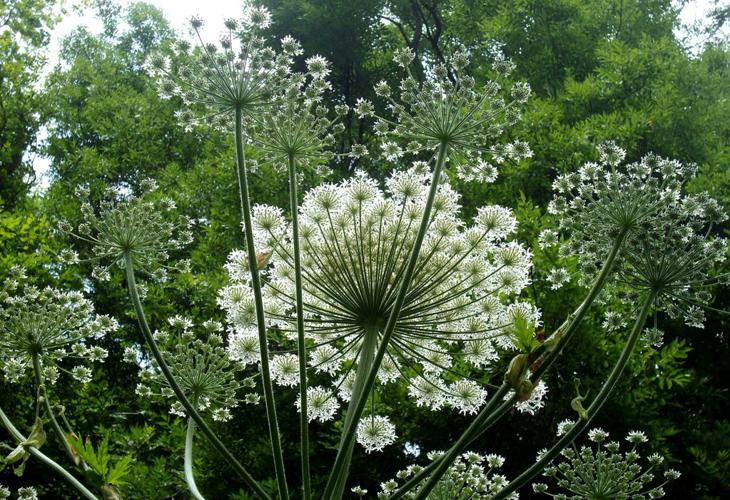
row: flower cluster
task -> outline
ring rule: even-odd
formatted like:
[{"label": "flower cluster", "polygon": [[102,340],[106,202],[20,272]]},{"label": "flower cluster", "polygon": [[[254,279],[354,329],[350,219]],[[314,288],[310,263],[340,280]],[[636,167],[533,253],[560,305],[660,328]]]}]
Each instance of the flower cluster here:
[{"label": "flower cluster", "polygon": [[[655,480],[664,461],[662,456],[655,453],[647,457],[648,466],[642,463],[641,457],[637,450],[638,446],[646,442],[647,438],[642,431],[630,431],[625,439],[631,446],[630,450],[622,452],[620,443],[616,441],[605,442],[610,435],[599,427],[589,430],[588,437],[595,447],[584,446],[579,449],[574,445],[561,452],[566,461],[547,467],[544,472],[545,476],[554,480],[559,488],[567,493],[550,493],[548,484],[542,483],[533,484],[534,492],[543,493],[558,499],[579,498],[633,498],[640,499],[664,497],[664,485],[670,480],[676,479],[681,475],[673,469],[664,470],[660,480]],[[563,421],[558,427],[558,436],[566,432],[574,423],[570,421]]]},{"label": "flower cluster", "polygon": [[[17,500],[38,500],[38,494],[34,487],[22,487],[17,490]],[[11,494],[11,490],[4,486],[0,485],[0,500],[4,500],[10,498]]]},{"label": "flower cluster", "polygon": [[[396,161],[406,153],[416,154],[422,151],[433,151],[441,145],[448,146],[452,161],[457,167],[457,174],[465,181],[493,182],[497,175],[497,165],[509,159],[517,161],[533,156],[529,146],[520,140],[505,145],[497,142],[507,126],[515,124],[520,118],[520,108],[527,100],[532,90],[527,83],[515,83],[505,93],[502,82],[490,81],[478,89],[474,79],[466,73],[470,61],[467,52],[462,49],[453,54],[448,65],[437,64],[423,83],[419,83],[410,70],[410,65],[416,55],[408,48],[395,51],[395,60],[407,72],[400,84],[398,101],[387,82],[382,81],[375,86],[375,93],[386,100],[393,118],[376,117],[375,130],[381,141],[382,156],[389,161]],[[494,60],[493,68],[501,80],[505,80],[514,68],[512,63],[500,56]],[[376,116],[371,102],[360,99],[353,110],[358,117]],[[363,151],[354,151],[358,157]]]},{"label": "flower cluster", "polygon": [[[709,276],[713,266],[723,261],[727,250],[726,240],[714,235],[708,228],[725,220],[726,216],[717,202],[705,193],[683,194],[683,185],[695,175],[697,167],[649,154],[635,163],[623,164],[625,152],[613,143],[605,143],[599,149],[601,162],[584,164],[578,172],[559,176],[554,182],[555,198],[550,202],[549,211],[560,217],[560,230],[569,236],[560,248],[562,255],[577,255],[582,285],[588,285],[595,276],[618,236],[625,233],[624,249],[618,261],[614,280],[606,289],[605,297],[614,296],[630,304],[635,302],[635,294],[650,290],[658,293],[656,309],[667,311],[671,317],[683,317],[688,325],[701,326],[704,316],[701,308],[712,298],[706,289],[728,276]],[[547,247],[557,243],[557,233],[548,229],[540,236],[540,245]],[[566,276],[561,272],[555,271],[552,282],[562,282]],[[620,328],[611,318],[606,318],[606,328]]]},{"label": "flower cluster", "polygon": [[[458,457],[428,495],[428,499],[459,500],[465,500],[490,499],[505,486],[509,483],[505,477],[497,472],[504,463],[504,458],[495,454],[483,455],[471,452],[467,452]],[[387,498],[400,486],[396,480],[390,480],[381,484],[381,490],[378,494],[378,498]],[[403,481],[408,479],[422,470],[422,466],[412,465],[396,474],[397,479]],[[415,498],[418,493],[418,488],[406,493],[405,498]],[[428,455],[431,460],[437,459],[441,453],[433,452]],[[517,494],[512,494],[506,498],[517,499]]]},{"label": "flower cluster", "polygon": [[[204,23],[198,18],[191,19],[190,23],[199,44],[193,51],[191,42],[182,40],[177,43],[177,51],[172,58],[160,53],[153,54],[146,63],[146,70],[158,80],[158,91],[162,98],[180,97],[186,106],[177,113],[178,120],[188,129],[202,123],[229,131],[231,116],[237,109],[249,118],[258,108],[267,104],[279,85],[279,81],[288,75],[292,64],[292,56],[297,47],[286,39],[281,42],[285,50],[278,54],[264,43],[260,33],[270,25],[270,14],[265,8],[249,6],[247,17],[241,21],[229,19],[224,22],[226,31],[218,44],[203,42],[200,31]],[[202,119],[197,117],[195,110],[202,107]]]},{"label": "flower cluster", "polygon": [[[262,153],[263,160],[280,168],[290,157],[300,164],[309,168],[326,163],[333,155],[325,150],[334,143],[334,133],[344,131],[344,125],[335,121],[347,111],[346,107],[336,106],[336,118],[331,117],[330,112],[323,102],[323,93],[331,88],[326,78],[329,71],[328,62],[320,56],[314,56],[306,60],[307,73],[291,73],[281,80],[279,87],[273,94],[267,106],[260,108],[258,113],[253,116],[249,130],[256,145]],[[282,41],[283,53],[292,56],[300,55],[302,51],[298,43],[289,36]]]},{"label": "flower cluster", "polygon": [[[4,283],[5,297],[0,304],[0,360],[6,379],[12,382],[18,382],[36,358],[42,371],[41,376],[46,383],[55,383],[59,376],[59,370],[67,373],[84,384],[90,381],[92,372],[87,363],[105,360],[108,352],[99,346],[92,345],[90,341],[102,337],[116,329],[117,323],[108,316],[96,315],[92,303],[77,291],[62,291],[48,287],[43,290],[29,285],[13,296],[7,293],[19,286],[15,280]],[[66,359],[73,360],[74,366],[69,370],[60,363]]]},{"label": "flower cluster", "polygon": [[395,427],[386,416],[370,415],[362,418],[358,424],[357,435],[357,442],[362,445],[367,453],[374,451],[380,451],[386,446],[390,445],[395,441],[396,437]]},{"label": "flower cluster", "polygon": [[[508,239],[517,223],[508,209],[498,206],[482,206],[471,226],[465,227],[458,217],[458,195],[446,184],[440,188],[415,274],[377,379],[381,385],[404,379],[417,404],[435,409],[448,406],[466,414],[476,412],[487,396],[481,385],[461,372],[476,368],[482,373],[497,357],[496,347],[514,348],[511,326],[517,318],[534,324],[539,316],[534,307],[511,301],[527,285],[531,254],[524,247]],[[422,215],[430,178],[417,166],[407,171],[394,173],[387,181],[384,193],[372,179],[361,173],[342,183],[321,185],[306,194],[300,210],[305,332],[312,344],[308,364],[317,374],[333,376],[333,387],[326,399],[310,403],[310,411],[331,418],[336,395],[346,401],[350,399],[355,372],[365,350],[376,350],[388,318]],[[268,326],[282,331],[290,340],[296,340],[293,257],[289,229],[281,210],[270,206],[255,206],[253,211],[255,240],[267,259],[266,283],[264,289]],[[255,309],[248,281],[247,258],[241,251],[231,253],[227,267],[231,283],[220,291],[219,300],[232,327],[231,356],[245,364],[258,362]],[[286,354],[272,358],[273,379],[281,385],[292,386],[298,384],[296,355]]]},{"label": "flower cluster", "polygon": [[[154,279],[162,282],[166,279],[169,266],[165,264],[171,252],[181,249],[192,241],[191,220],[174,212],[175,202],[167,197],[153,203],[151,197],[157,186],[153,180],[147,180],[142,183],[142,194],[138,197],[125,196],[115,191],[109,191],[96,207],[89,201],[89,190],[83,187],[77,188],[77,196],[83,200],[81,207],[82,221],[76,230],[66,222],[60,222],[60,229],[91,245],[91,251],[97,263],[92,276],[101,281],[107,281],[111,278],[110,269],[115,266],[125,268],[127,255],[131,260],[136,270],[147,273]],[[67,261],[74,262],[79,261],[76,252],[67,252]],[[185,268],[188,263],[181,261],[178,267]]]},{"label": "flower cluster", "polygon": [[[238,404],[237,394],[242,387],[253,387],[253,379],[245,379],[241,384],[236,377],[238,366],[230,361],[219,333],[222,329],[222,325],[214,321],[205,321],[202,326],[204,341],[195,335],[193,321],[176,315],[167,321],[174,332],[158,330],[154,334],[156,342],[161,346],[163,358],[187,398],[196,405],[199,411],[210,413],[213,419],[219,421],[228,421],[231,417],[231,409]],[[137,394],[143,397],[157,395],[174,400],[171,406],[171,413],[185,417],[185,409],[177,399],[167,380],[153,360],[147,368],[142,370],[140,376],[141,380],[136,389]],[[128,361],[136,361],[135,356],[126,356]],[[256,402],[247,397],[246,402]],[[155,394],[153,388],[160,390]]]}]

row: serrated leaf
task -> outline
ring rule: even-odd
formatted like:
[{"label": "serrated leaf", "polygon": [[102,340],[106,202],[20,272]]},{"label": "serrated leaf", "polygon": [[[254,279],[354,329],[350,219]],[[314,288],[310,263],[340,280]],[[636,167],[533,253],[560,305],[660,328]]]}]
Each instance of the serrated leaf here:
[{"label": "serrated leaf", "polygon": [[115,463],[115,464],[111,469],[106,476],[105,481],[107,484],[116,485],[122,485],[126,483],[123,479],[130,471],[130,467],[132,459],[132,455],[127,455]]}]

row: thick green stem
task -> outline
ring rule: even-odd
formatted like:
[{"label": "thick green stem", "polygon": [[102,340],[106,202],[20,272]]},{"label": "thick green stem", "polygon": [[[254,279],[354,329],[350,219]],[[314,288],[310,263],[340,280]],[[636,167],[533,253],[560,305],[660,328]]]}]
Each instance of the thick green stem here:
[{"label": "thick green stem", "polygon": [[[354,405],[362,395],[367,399],[369,392],[364,392],[367,377],[378,347],[379,330],[376,326],[365,329],[361,350],[357,363],[357,368],[353,385],[352,393],[345,420],[345,427],[352,425],[357,429],[357,423],[354,419]],[[343,450],[341,441],[338,453],[345,453],[344,472],[339,476],[335,489],[336,494],[341,497],[344,491],[354,448],[354,440],[349,442],[348,449]]]},{"label": "thick green stem", "polygon": [[300,448],[303,497],[306,500],[311,500],[311,484],[309,460],[309,427],[307,393],[307,350],[305,342],[304,328],[303,293],[301,261],[298,220],[298,187],[295,157],[291,153],[288,157],[288,166],[290,201],[290,208],[292,220],[292,232],[294,261],[295,285],[297,343],[299,366],[300,418]]},{"label": "thick green stem", "polygon": [[380,346],[376,354],[364,385],[364,389],[358,398],[352,398],[345,427],[344,426],[339,450],[323,496],[326,499],[337,499],[336,485],[344,483],[347,472],[346,464],[349,460],[347,454],[354,442],[357,424],[364,409],[368,395],[375,382],[375,379],[393,333],[411,283],[423,241],[430,223],[431,213],[449,148],[447,142],[442,142],[439,148],[430,188],[420,225],[405,271],[402,276],[399,290],[392,307],[388,321],[382,333],[382,338]]},{"label": "thick green stem", "polygon": [[193,467],[193,442],[195,423],[190,417],[188,419],[185,444],[184,461],[184,471],[186,483],[191,494],[196,500],[205,500],[204,498],[198,489],[194,478]]},{"label": "thick green stem", "polygon": [[192,418],[215,449],[219,452],[244,480],[247,484],[260,498],[269,499],[269,496],[258,483],[224,445],[198,412],[194,405],[189,400],[169,369],[155,340],[150,329],[138,294],[134,272],[133,260],[130,254],[125,254],[126,275],[129,292],[143,336],[155,360],[178,400],[183,406],[188,416]]},{"label": "thick green stem", "polygon": [[253,236],[253,231],[243,139],[242,109],[237,106],[235,116],[235,140],[239,194],[246,244],[246,249],[251,279],[251,285],[254,296],[260,352],[260,369],[273,458],[280,499],[285,500],[289,498],[277,419],[274,395],[270,369],[266,326],[262,293],[255,246]]},{"label": "thick green stem", "polygon": [[643,330],[648,315],[656,297],[656,293],[650,293],[645,299],[625,345],[609,376],[603,385],[600,391],[586,411],[585,417],[581,419],[548,451],[542,455],[540,459],[506,486],[495,496],[493,500],[501,500],[534,478],[567,446],[580,434],[587,428],[591,421],[608,399],[613,391],[627,364],[633,352]]},{"label": "thick green stem", "polygon": [[33,354],[32,361],[36,383],[38,391],[38,397],[43,399],[43,403],[50,420],[52,428],[61,442],[67,455],[74,465],[80,465],[80,458],[74,452],[56,418],[49,400],[45,384],[42,377],[42,371],[38,354]]},{"label": "thick green stem", "polygon": [[[498,390],[490,399],[458,441],[450,448],[448,452],[412,478],[400,488],[390,498],[394,500],[400,498],[428,476],[429,480],[419,492],[419,498],[424,498],[435,486],[451,464],[469,445],[486,431],[512,408],[517,396],[513,396],[505,403],[495,408],[512,387],[505,381]],[[602,269],[582,303],[563,323],[551,337],[554,343],[551,351],[546,354],[544,361],[533,374],[532,379],[536,384],[542,375],[553,364],[569,341],[587,313],[590,307],[603,288],[613,268],[616,259],[625,240],[627,232],[623,230],[617,237]],[[536,360],[546,349],[544,342],[533,354]]]},{"label": "thick green stem", "polygon": [[[27,450],[35,457],[47,465],[57,473],[77,490],[85,498],[92,500],[98,500],[96,496],[63,467],[48,457],[35,447],[27,447]],[[22,435],[18,429],[14,426],[2,409],[0,407],[0,419],[5,427],[11,435],[18,443],[22,443],[26,441],[26,437]]]}]

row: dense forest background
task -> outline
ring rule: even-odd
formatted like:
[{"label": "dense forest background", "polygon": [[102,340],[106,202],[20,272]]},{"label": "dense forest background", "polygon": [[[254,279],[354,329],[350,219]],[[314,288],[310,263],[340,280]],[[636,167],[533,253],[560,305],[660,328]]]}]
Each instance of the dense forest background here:
[{"label": "dense forest background", "polygon": [[[161,99],[141,66],[151,51],[165,50],[175,35],[159,9],[141,2],[122,7],[109,0],[91,2],[104,26],[100,35],[80,27],[62,41],[59,64],[41,78],[50,31],[57,21],[53,0],[5,0],[0,6],[0,280],[17,264],[27,267],[30,281],[86,291],[102,313],[113,315],[123,325],[117,335],[101,342],[111,355],[82,392],[75,383],[53,388],[77,434],[99,441],[108,434],[113,456],[133,455],[132,470],[122,491],[129,498],[183,498],[187,495],[182,474],[184,423],[169,414],[167,406],[135,396],[137,372],[122,360],[123,347],[142,343],[122,282],[90,286],[88,266],[70,272],[57,267],[57,253],[69,244],[57,230],[57,219],[79,220],[76,185],[87,183],[93,191],[113,187],[135,190],[142,179],[152,176],[183,213],[199,221],[190,255],[193,269],[164,286],[152,285],[146,300],[153,323],[179,313],[199,319],[223,317],[214,299],[225,278],[222,266],[230,249],[242,246],[231,137],[212,130],[183,131],[174,116],[181,102]],[[535,156],[502,171],[495,185],[460,184],[466,218],[485,201],[512,207],[520,220],[519,240],[533,243],[540,230],[553,224],[546,211],[552,178],[596,157],[595,144],[614,138],[633,161],[649,151],[699,165],[701,173],[690,189],[708,192],[730,210],[730,44],[717,33],[730,18],[730,7],[718,4],[699,44],[690,50],[678,36],[680,1],[647,0],[262,0],[273,13],[272,43],[289,33],[301,41],[307,55],[320,54],[332,61],[332,100],[353,104],[358,97],[375,98],[371,86],[381,79],[394,82],[397,74],[391,59],[393,50],[408,45],[425,64],[443,60],[456,46],[466,46],[473,54],[471,74],[483,79],[489,54],[500,49],[517,64],[517,73],[535,90],[524,117],[509,133],[530,143]],[[667,487],[670,498],[730,498],[730,422],[728,418],[728,317],[710,311],[705,329],[693,329],[664,319],[665,343],[659,348],[644,347],[595,423],[618,437],[633,429],[643,429],[682,477]],[[505,455],[508,478],[533,461],[536,451],[550,442],[557,422],[570,416],[574,374],[578,374],[584,387],[595,391],[624,342],[621,332],[606,334],[601,328],[601,310],[595,309],[557,368],[547,375],[549,404],[537,417],[515,413],[479,441],[477,450]],[[375,455],[355,454],[352,482],[376,491],[378,483],[410,463],[424,461],[426,451],[447,448],[468,424],[468,418],[419,408],[395,390],[384,397],[400,409],[393,418],[399,430],[398,443]],[[240,406],[232,422],[214,427],[255,477],[274,487],[263,407]],[[535,275],[528,295],[542,310],[546,329],[553,330],[581,299],[582,290],[574,285],[552,292],[542,274],[559,256],[535,246]],[[198,447],[198,485],[211,498],[248,498],[243,485],[201,438]],[[294,406],[295,390],[279,390],[277,397],[290,483],[298,481],[298,418]],[[332,462],[340,425],[312,424],[314,489],[320,489]],[[32,459],[23,478],[2,471],[0,484],[37,486],[47,498],[71,498],[68,488]],[[25,431],[33,421],[32,387],[13,386],[0,381],[2,406]],[[261,169],[253,178],[252,199],[286,207],[286,179],[272,170]],[[336,148],[371,139],[371,123],[349,116]],[[32,156],[40,154],[48,157],[53,181],[44,193],[33,193]],[[334,162],[334,178],[348,177],[353,168],[363,168],[382,178],[386,171],[382,164]],[[729,310],[730,289],[719,290],[713,308]],[[50,438],[43,451],[63,462],[61,448]],[[48,131],[45,140],[36,140],[41,127]]]}]

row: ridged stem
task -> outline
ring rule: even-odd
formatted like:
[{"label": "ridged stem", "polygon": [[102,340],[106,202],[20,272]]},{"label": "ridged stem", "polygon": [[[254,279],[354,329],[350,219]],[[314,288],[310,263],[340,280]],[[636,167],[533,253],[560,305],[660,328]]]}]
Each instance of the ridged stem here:
[{"label": "ridged stem", "polygon": [[294,263],[296,311],[297,345],[299,366],[300,419],[300,446],[303,500],[311,500],[311,483],[309,459],[309,428],[307,390],[307,351],[304,332],[303,290],[298,220],[298,187],[296,163],[294,155],[288,154],[288,163],[289,186],[290,196],[290,207],[292,222],[292,232]]},{"label": "ridged stem", "polygon": [[239,196],[244,229],[248,262],[255,305],[260,352],[260,369],[273,458],[276,477],[280,498],[285,500],[289,498],[279,431],[270,369],[266,326],[262,293],[255,246],[253,236],[253,230],[243,138],[242,110],[238,106],[235,111],[235,140],[237,167],[236,171],[239,190]]},{"label": "ridged stem", "polygon": [[442,142],[439,147],[430,188],[419,229],[404,273],[401,282],[399,290],[392,307],[388,321],[382,333],[381,344],[376,354],[364,385],[364,390],[356,400],[351,401],[348,417],[349,421],[344,427],[337,456],[322,498],[329,499],[336,499],[342,497],[342,491],[336,491],[336,485],[344,485],[348,472],[347,468],[348,456],[347,450],[350,450],[354,442],[357,424],[364,409],[368,395],[374,384],[381,363],[393,333],[410,286],[423,241],[430,223],[430,217],[448,151],[448,142]]},{"label": "ridged stem", "polygon": [[[379,333],[378,328],[374,326],[366,329],[363,335],[363,342],[357,362],[357,367],[350,402],[348,406],[344,427],[354,426],[355,432],[357,431],[357,421],[354,420],[354,406],[362,395],[367,399],[369,391],[364,392],[368,374],[374,360],[378,345],[378,341]],[[345,472],[338,477],[338,482],[335,486],[335,491],[341,497],[344,490],[354,447],[354,440],[351,440],[348,449],[339,448],[338,453],[344,453],[345,460],[343,469]]]},{"label": "ridged stem", "polygon": [[186,396],[167,365],[149,327],[138,293],[135,278],[133,261],[130,254],[125,254],[126,275],[129,292],[143,336],[155,360],[178,400],[183,406],[188,416],[192,418],[214,448],[226,459],[228,463],[242,478],[253,491],[262,499],[271,499],[267,493],[225,446],[204,420],[195,407]]}]

